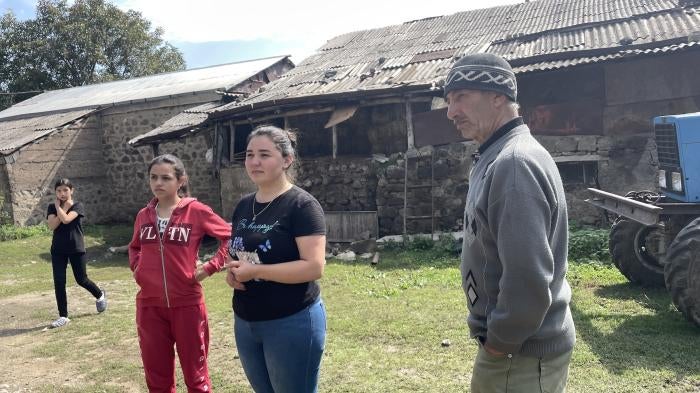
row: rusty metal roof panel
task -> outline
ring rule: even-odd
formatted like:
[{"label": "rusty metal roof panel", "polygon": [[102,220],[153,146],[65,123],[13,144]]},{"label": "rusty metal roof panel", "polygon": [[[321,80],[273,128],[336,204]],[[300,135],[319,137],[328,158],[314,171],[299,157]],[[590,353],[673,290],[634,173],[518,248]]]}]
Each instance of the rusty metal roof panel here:
[{"label": "rusty metal roof panel", "polygon": [[0,155],[8,155],[24,146],[49,135],[64,127],[74,123],[78,120],[87,116],[96,110],[94,108],[75,111],[71,111],[19,119],[14,120],[0,121]]}]

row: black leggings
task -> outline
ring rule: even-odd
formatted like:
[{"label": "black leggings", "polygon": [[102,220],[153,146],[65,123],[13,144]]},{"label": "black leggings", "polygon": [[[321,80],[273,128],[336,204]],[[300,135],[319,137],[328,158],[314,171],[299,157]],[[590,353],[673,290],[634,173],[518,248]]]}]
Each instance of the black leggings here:
[{"label": "black leggings", "polygon": [[86,271],[86,253],[76,253],[67,255],[57,254],[52,254],[52,265],[55,294],[58,308],[59,316],[64,317],[68,317],[66,287],[66,272],[69,259],[74,277],[78,285],[86,289],[97,299],[101,296],[102,292],[98,286],[88,278]]}]

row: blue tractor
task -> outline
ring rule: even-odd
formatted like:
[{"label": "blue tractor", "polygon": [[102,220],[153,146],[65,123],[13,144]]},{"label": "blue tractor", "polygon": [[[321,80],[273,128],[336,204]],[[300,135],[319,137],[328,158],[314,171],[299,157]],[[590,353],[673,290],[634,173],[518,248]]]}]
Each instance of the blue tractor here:
[{"label": "blue tractor", "polygon": [[653,124],[658,157],[658,193],[653,191],[631,191],[624,197],[593,188],[589,189],[594,196],[586,201],[617,215],[612,224],[609,241],[610,253],[617,268],[632,282],[647,286],[665,285],[672,296],[674,304],[687,319],[700,327],[700,112],[689,114],[661,116],[654,118]]}]

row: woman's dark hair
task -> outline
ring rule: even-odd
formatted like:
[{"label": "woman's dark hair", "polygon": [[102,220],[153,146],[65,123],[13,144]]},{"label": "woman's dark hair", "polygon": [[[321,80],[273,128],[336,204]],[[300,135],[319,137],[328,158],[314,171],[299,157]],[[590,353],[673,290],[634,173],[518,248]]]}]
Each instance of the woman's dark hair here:
[{"label": "woman's dark hair", "polygon": [[54,190],[61,186],[65,186],[72,190],[74,188],[70,180],[66,178],[62,178],[58,180],[57,180],[54,187]]},{"label": "woman's dark hair", "polygon": [[178,191],[178,195],[181,197],[186,197],[190,196],[189,190],[188,179],[183,162],[179,158],[174,155],[170,154],[163,154],[152,159],[148,167],[148,173],[150,176],[150,171],[153,166],[157,164],[168,164],[172,165],[177,180],[184,178],[185,180],[183,184]]},{"label": "woman's dark hair", "polygon": [[290,182],[294,182],[295,178],[295,170],[298,165],[298,159],[296,151],[297,137],[295,133],[272,125],[262,125],[255,128],[247,138],[247,144],[249,144],[252,138],[262,136],[268,137],[271,140],[283,157],[292,157],[293,160],[291,165],[285,169],[286,176]]}]

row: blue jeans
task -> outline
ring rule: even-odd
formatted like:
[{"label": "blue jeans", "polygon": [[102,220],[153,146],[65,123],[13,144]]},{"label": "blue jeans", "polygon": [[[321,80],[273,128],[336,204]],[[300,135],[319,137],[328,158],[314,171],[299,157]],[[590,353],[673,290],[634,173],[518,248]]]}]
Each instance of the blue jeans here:
[{"label": "blue jeans", "polygon": [[245,373],[255,393],[316,393],[317,389],[320,363],[324,349],[326,326],[326,311],[321,299],[291,316],[267,321],[246,321],[234,315],[234,331],[237,348]]}]

